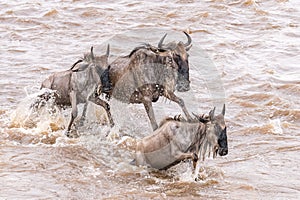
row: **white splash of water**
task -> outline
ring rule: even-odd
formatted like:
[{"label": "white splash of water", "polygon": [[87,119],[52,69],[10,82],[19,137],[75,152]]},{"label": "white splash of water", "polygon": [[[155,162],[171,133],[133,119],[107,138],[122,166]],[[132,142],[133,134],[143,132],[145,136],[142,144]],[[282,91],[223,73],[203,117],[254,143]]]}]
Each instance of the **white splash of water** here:
[{"label": "white splash of water", "polygon": [[193,175],[194,173],[194,171],[191,163],[184,163],[184,164],[189,166],[185,166],[181,167],[185,170],[183,171],[179,174],[178,173],[179,179],[179,180],[185,182],[191,182],[195,181],[195,179]]},{"label": "white splash of water", "polygon": [[47,92],[51,94],[55,92],[48,89],[43,89],[35,93],[29,95],[20,102],[17,107],[12,113],[10,117],[11,127],[29,129],[35,130],[38,132],[44,132],[55,131],[64,129],[65,120],[59,108],[54,104],[54,100],[52,97],[47,101],[45,100],[40,102],[44,105],[41,106],[37,104],[39,106],[35,106],[35,103],[41,99],[39,96],[44,94]]},{"label": "white splash of water", "polygon": [[193,176],[193,180],[196,180],[198,178],[201,165],[200,166],[201,162],[201,159],[197,159],[199,160],[197,161]]},{"label": "white splash of water", "polygon": [[283,129],[282,131],[281,123],[280,119],[273,119],[275,120],[270,119],[269,121],[271,126],[272,126],[272,130],[271,128],[272,133],[277,134],[283,134]]}]

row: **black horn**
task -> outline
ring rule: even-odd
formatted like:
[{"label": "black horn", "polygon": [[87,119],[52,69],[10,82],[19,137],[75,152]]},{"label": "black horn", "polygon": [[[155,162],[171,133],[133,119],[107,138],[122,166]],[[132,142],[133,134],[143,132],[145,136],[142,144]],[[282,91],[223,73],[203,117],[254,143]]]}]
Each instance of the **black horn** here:
[{"label": "black horn", "polygon": [[93,45],[92,47],[91,45],[91,59],[94,60]]},{"label": "black horn", "polygon": [[187,43],[184,44],[185,47],[187,51],[191,48],[192,44],[192,40],[188,33],[184,31],[184,33],[187,37],[188,40]]},{"label": "black horn", "polygon": [[167,36],[167,32],[161,39],[158,44],[158,48],[161,48],[159,49],[163,48],[163,42],[166,36]]},{"label": "black horn", "polygon": [[73,70],[76,65],[81,62],[83,62],[83,60],[81,59],[77,61],[72,65],[73,66],[69,69],[72,70]]},{"label": "black horn", "polygon": [[110,51],[110,45],[108,43],[107,48],[106,55],[108,58]]}]

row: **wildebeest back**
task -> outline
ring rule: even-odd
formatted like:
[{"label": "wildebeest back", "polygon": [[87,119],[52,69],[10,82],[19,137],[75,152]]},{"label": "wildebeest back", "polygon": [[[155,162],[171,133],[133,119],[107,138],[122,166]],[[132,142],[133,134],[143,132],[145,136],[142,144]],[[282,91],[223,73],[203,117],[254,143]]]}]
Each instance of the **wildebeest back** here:
[{"label": "wildebeest back", "polygon": [[[130,57],[126,57],[120,58],[115,61],[111,64],[110,74],[114,90],[112,95],[117,99],[121,101],[126,103],[130,103],[130,99],[133,93],[138,89],[148,84],[156,84],[164,86],[168,90],[173,91],[175,87],[176,73],[176,69],[164,65],[167,59],[167,57],[158,56],[154,53],[143,49],[138,51]],[[115,79],[118,82],[114,82]]]}]

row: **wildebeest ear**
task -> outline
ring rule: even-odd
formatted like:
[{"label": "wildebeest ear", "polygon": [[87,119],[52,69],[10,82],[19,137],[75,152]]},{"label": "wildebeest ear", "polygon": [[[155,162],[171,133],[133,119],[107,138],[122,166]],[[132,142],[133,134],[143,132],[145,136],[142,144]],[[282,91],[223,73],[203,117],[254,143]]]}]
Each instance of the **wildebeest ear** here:
[{"label": "wildebeest ear", "polygon": [[212,109],[209,113],[209,115],[211,122],[213,120],[214,116],[215,108],[217,107],[214,107],[213,110]]},{"label": "wildebeest ear", "polygon": [[91,48],[91,59],[94,60],[93,47],[92,45]]},{"label": "wildebeest ear", "polygon": [[224,103],[222,111],[222,115],[225,116],[225,105]]},{"label": "wildebeest ear", "polygon": [[110,53],[110,45],[108,43],[107,47],[106,56],[108,57]]}]

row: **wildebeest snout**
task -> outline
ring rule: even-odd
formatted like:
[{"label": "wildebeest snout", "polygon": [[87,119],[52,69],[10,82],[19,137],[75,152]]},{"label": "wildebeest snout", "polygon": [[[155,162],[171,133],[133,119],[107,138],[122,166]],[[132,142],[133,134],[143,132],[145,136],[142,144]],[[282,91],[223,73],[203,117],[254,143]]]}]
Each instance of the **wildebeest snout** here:
[{"label": "wildebeest snout", "polygon": [[219,147],[218,152],[220,156],[224,156],[228,154],[228,146],[227,141],[226,126],[224,130],[223,129],[218,139],[218,143]]},{"label": "wildebeest snout", "polygon": [[178,79],[176,87],[177,91],[181,92],[185,92],[190,90],[190,81],[181,75],[179,75],[179,79]]},{"label": "wildebeest snout", "polygon": [[180,92],[185,92],[189,90],[190,88],[189,71],[189,66],[187,58],[185,61],[182,57],[178,56],[174,58],[175,61],[178,65],[178,74],[177,87],[176,89]]},{"label": "wildebeest snout", "polygon": [[224,156],[228,154],[228,148],[220,148],[218,151],[218,152],[220,156]]}]

